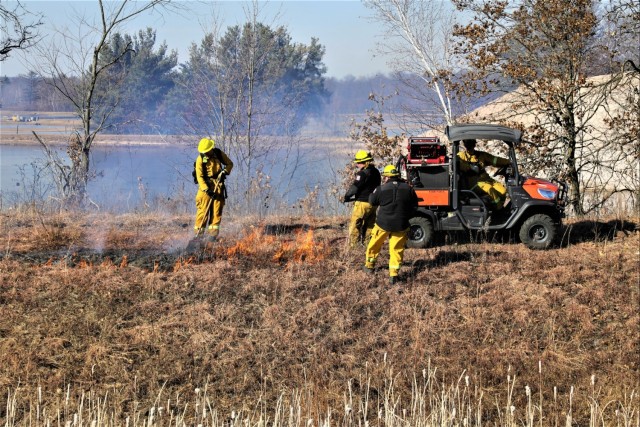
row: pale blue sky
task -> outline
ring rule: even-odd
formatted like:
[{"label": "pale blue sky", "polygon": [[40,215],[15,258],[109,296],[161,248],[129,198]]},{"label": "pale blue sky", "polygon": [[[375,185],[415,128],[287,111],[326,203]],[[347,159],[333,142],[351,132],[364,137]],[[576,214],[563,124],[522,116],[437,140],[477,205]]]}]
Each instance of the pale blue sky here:
[{"label": "pale blue sky", "polygon": [[[327,76],[341,78],[350,75],[358,77],[388,72],[387,59],[377,55],[375,46],[381,35],[378,25],[367,18],[372,13],[358,1],[351,0],[333,1],[299,1],[259,2],[263,12],[260,20],[273,26],[280,25],[287,27],[294,42],[308,44],[312,37],[317,37],[326,48],[324,62],[327,67]],[[164,14],[164,18],[157,15],[139,16],[121,31],[131,33],[149,26],[156,28],[158,42],[166,41],[168,48],[178,50],[179,62],[187,61],[187,49],[192,42],[199,43],[204,33],[203,26],[209,21],[214,12],[222,19],[224,28],[246,21],[244,9],[250,6],[249,2],[231,1],[183,1],[181,4],[191,9],[179,15]],[[29,11],[43,13],[45,24],[41,32],[45,36],[51,34],[53,26],[61,27],[76,22],[71,18],[79,12],[96,19],[95,7],[97,0],[37,1],[22,0],[23,4]],[[26,69],[18,55],[13,54],[5,61],[0,63],[0,75],[13,76],[25,73]],[[2,2],[8,5],[12,2]]]}]

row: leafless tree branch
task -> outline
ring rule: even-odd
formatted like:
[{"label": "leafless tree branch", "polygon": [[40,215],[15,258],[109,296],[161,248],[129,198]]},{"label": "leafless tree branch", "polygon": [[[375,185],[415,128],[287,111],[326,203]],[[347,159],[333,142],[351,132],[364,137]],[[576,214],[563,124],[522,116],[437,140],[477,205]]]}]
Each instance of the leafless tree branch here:
[{"label": "leafless tree branch", "polygon": [[28,12],[18,0],[13,8],[7,8],[4,3],[0,3],[0,31],[2,35],[0,39],[0,62],[6,60],[11,52],[17,50],[27,50],[40,40],[40,35],[38,29],[42,24],[42,17]]}]

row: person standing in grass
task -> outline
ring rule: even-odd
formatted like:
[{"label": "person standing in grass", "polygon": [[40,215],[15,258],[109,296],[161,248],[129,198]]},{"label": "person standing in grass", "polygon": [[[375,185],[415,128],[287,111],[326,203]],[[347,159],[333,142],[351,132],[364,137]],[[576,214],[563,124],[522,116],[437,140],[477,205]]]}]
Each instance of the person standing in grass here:
[{"label": "person standing in grass", "polygon": [[218,237],[226,195],[225,178],[232,171],[233,163],[223,151],[215,147],[215,140],[208,138],[204,138],[199,141],[198,150],[199,154],[195,163],[195,171],[198,187],[198,191],[195,198],[196,206],[195,232],[197,237],[202,236],[207,231],[210,238],[214,241]]},{"label": "person standing in grass", "polygon": [[345,194],[343,201],[345,202],[355,201],[352,213],[349,228],[349,244],[351,248],[355,248],[359,244],[363,244],[370,235],[375,222],[375,209],[369,202],[369,197],[375,188],[380,185],[381,181],[380,173],[373,163],[373,156],[368,152],[360,149],[356,154],[353,161],[359,169],[352,183]]},{"label": "person standing in grass", "polygon": [[369,243],[366,250],[366,258],[364,271],[368,273],[374,273],[375,265],[379,254],[386,239],[389,238],[389,266],[390,284],[395,284],[398,280],[399,270],[402,264],[405,246],[408,238],[409,221],[418,205],[418,198],[412,187],[401,179],[398,171],[394,165],[386,165],[383,171],[384,182],[373,191],[369,198],[369,202],[372,206],[377,207],[377,215]]}]

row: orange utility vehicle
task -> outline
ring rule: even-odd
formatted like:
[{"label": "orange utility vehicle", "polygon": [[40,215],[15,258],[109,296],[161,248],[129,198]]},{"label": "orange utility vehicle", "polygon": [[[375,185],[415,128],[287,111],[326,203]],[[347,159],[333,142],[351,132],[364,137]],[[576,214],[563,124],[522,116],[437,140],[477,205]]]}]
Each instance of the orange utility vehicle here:
[{"label": "orange utility vehicle", "polygon": [[[441,232],[471,230],[512,232],[530,249],[546,249],[551,246],[559,233],[566,203],[567,187],[565,183],[524,176],[520,174],[516,158],[516,148],[522,141],[522,133],[518,130],[502,126],[486,124],[464,124],[447,127],[445,132],[450,144],[450,149],[436,137],[409,137],[408,155],[400,157],[396,166],[401,171],[402,177],[412,184],[419,198],[419,206],[415,217],[410,220],[411,226],[407,246],[415,248],[428,247],[434,240],[435,234]],[[507,147],[510,165],[497,170],[493,177],[502,176],[507,190],[507,202],[503,208],[492,211],[481,197],[469,189],[461,188],[458,154],[461,141],[467,139],[502,141]]]}]

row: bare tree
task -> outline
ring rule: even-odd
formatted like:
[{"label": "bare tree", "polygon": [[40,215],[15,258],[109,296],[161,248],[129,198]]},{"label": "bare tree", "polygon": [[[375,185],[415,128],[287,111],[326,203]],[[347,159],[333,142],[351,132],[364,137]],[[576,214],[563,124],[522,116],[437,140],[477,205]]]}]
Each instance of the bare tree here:
[{"label": "bare tree", "polygon": [[624,206],[637,206],[640,201],[640,171],[637,166],[640,161],[640,50],[638,46],[640,35],[640,2],[629,0],[611,0],[606,5],[600,21],[597,41],[604,58],[608,59],[609,66],[599,88],[602,102],[595,105],[598,107],[596,119],[589,130],[590,142],[586,151],[584,172],[580,177],[582,187],[589,198],[588,209],[599,210],[605,205]]},{"label": "bare tree", "polygon": [[[616,171],[625,155],[623,151],[617,150],[618,144],[606,134],[598,133],[598,114],[606,106],[612,88],[608,78],[589,78],[589,67],[595,54],[600,55],[608,49],[597,40],[598,19],[592,0],[528,0],[511,3],[500,0],[455,0],[458,6],[474,13],[474,20],[456,29],[456,34],[463,38],[460,53],[465,55],[471,65],[466,81],[472,91],[483,93],[490,90],[504,90],[504,81],[519,88],[506,98],[501,119],[524,128],[533,145],[525,153],[530,172],[560,177],[569,183],[569,200],[575,214],[581,215],[600,206],[611,193],[599,191],[616,181]],[[612,173],[603,174],[603,167]]]},{"label": "bare tree", "polygon": [[0,31],[2,35],[0,39],[0,62],[6,60],[11,52],[15,50],[24,50],[33,46],[39,39],[38,27],[42,25],[42,19],[40,15],[33,14],[27,11],[18,0],[12,8],[7,8],[4,3],[0,3]]},{"label": "bare tree", "polygon": [[[434,0],[365,0],[364,4],[375,12],[374,19],[382,24],[386,32],[380,46],[382,53],[392,56],[390,63],[408,89],[404,95],[419,98],[423,101],[422,105],[433,105],[434,94],[437,101],[436,111],[423,111],[415,112],[407,111],[417,123],[430,127],[434,126],[434,114],[447,124],[454,123],[456,114],[452,106],[453,90],[454,86],[452,80],[457,65],[453,50],[452,30],[454,23],[455,10],[446,2]],[[422,84],[416,84],[415,75]]]},{"label": "bare tree", "polygon": [[[363,122],[351,122],[350,139],[356,144],[363,144],[368,152],[379,162],[383,164],[394,164],[402,152],[401,142],[404,142],[405,135],[391,135],[388,130],[384,117],[385,111],[385,102],[391,97],[372,93],[371,92],[368,98],[374,105],[374,107],[366,110],[366,117]],[[348,168],[353,171],[354,167],[351,163]],[[348,178],[352,180],[352,173]]]},{"label": "bare tree", "polygon": [[[173,7],[170,0],[152,0],[143,2],[130,0],[112,1],[97,0],[98,18],[96,22],[80,16],[76,17],[73,28],[62,28],[57,30],[56,38],[46,46],[38,45],[38,54],[31,66],[66,99],[70,102],[81,121],[81,126],[69,139],[67,147],[68,163],[56,156],[41,137],[34,133],[35,137],[43,146],[58,176],[54,178],[60,195],[65,203],[78,204],[85,202],[87,184],[91,176],[90,161],[90,154],[96,135],[103,131],[107,120],[118,103],[118,98],[106,97],[97,90],[100,81],[108,70],[131,50],[131,44],[123,46],[121,51],[114,55],[107,61],[101,60],[101,53],[107,44],[111,35],[118,31],[121,25],[146,12]],[[101,105],[98,113],[97,105]]]},{"label": "bare tree", "polygon": [[640,66],[640,48],[638,47],[640,35],[640,2],[633,0],[611,0],[608,4],[606,12],[605,29],[609,31],[608,37],[611,41],[612,46],[610,51],[614,52],[614,58],[618,63],[622,63],[626,61],[632,61],[629,65],[637,71]]},{"label": "bare tree", "polygon": [[[364,146],[365,150],[370,153],[375,160],[377,166],[382,167],[387,164],[395,164],[397,160],[402,153],[402,143],[405,139],[405,134],[394,135],[389,132],[387,124],[385,122],[385,114],[389,115],[385,107],[386,101],[391,98],[391,94],[387,96],[378,94],[371,92],[367,98],[372,103],[374,107],[366,109],[366,116],[362,122],[352,121],[349,137],[354,146],[354,151]],[[355,174],[358,170],[353,162],[349,162],[339,173],[341,177],[340,187],[338,193],[344,193],[352,182]]]},{"label": "bare tree", "polygon": [[640,171],[638,167],[640,160],[640,70],[632,60],[624,62],[620,71],[612,74],[610,79],[605,89],[607,95],[607,102],[602,105],[604,125],[601,129],[605,160],[597,163],[598,167],[610,165],[611,171],[595,171],[594,175],[600,179],[604,176],[611,177],[609,185],[600,187],[602,194],[596,200],[600,205],[616,194],[629,194],[633,206],[637,207],[640,203]]}]

